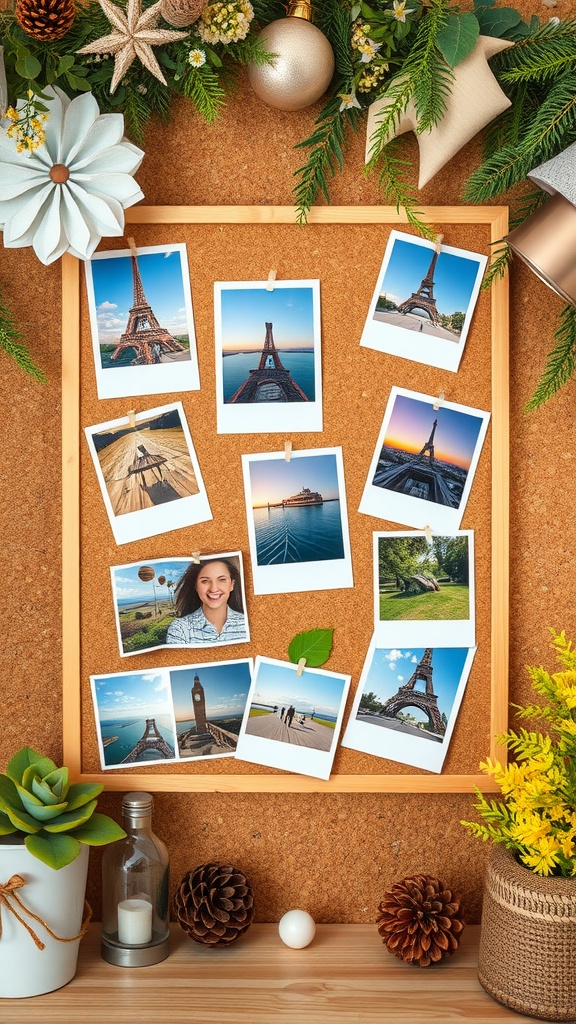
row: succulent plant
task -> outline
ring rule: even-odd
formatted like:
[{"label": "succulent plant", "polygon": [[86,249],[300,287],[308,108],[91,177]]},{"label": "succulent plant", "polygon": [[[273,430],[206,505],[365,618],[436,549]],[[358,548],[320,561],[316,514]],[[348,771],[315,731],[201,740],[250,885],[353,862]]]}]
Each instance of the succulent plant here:
[{"label": "succulent plant", "polygon": [[80,852],[81,844],[92,846],[106,845],[124,837],[126,832],[107,815],[96,812],[97,799],[103,788],[102,784],[85,783],[69,784],[69,770],[64,767],[58,768],[52,760],[39,754],[28,747],[23,747],[10,761],[4,774],[0,774],[0,837],[16,833],[25,836],[25,846],[31,854],[54,869],[59,869],[73,861]]}]

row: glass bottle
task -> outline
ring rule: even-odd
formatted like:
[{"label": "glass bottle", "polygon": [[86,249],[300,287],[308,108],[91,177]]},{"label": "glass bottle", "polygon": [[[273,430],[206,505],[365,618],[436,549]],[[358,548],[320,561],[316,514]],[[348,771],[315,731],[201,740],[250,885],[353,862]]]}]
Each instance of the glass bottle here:
[{"label": "glass bottle", "polygon": [[166,847],[151,830],[153,799],[149,793],[132,792],[124,795],[122,805],[123,826],[127,837],[105,848],[102,865],[102,896],[103,900],[101,946],[101,955],[107,962],[126,967],[149,966],[168,957],[170,936],[168,899],[169,895],[169,859]]}]

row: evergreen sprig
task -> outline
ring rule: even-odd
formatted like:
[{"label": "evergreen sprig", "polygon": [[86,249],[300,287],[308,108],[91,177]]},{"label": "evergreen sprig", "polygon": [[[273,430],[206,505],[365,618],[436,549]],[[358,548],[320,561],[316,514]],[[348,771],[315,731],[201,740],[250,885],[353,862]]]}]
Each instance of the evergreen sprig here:
[{"label": "evergreen sprig", "polygon": [[576,18],[563,22],[550,22],[501,55],[500,64],[501,69],[499,77],[502,82],[512,84],[525,81],[546,83],[564,73],[573,71],[576,66],[575,40],[576,36]]},{"label": "evergreen sprig", "polygon": [[429,130],[440,121],[446,111],[446,100],[450,92],[452,73],[438,47],[437,40],[440,29],[446,25],[451,5],[450,0],[430,0],[430,6],[425,9],[420,20],[414,45],[402,65],[400,74],[410,82],[412,99],[418,116],[417,132],[421,133]]},{"label": "evergreen sprig", "polygon": [[561,388],[570,381],[575,374],[576,368],[576,306],[568,305],[562,309],[558,327],[554,335],[556,344],[548,357],[546,367],[542,375],[533,395],[525,407],[526,412],[536,409],[558,393]]},{"label": "evergreen sprig", "polygon": [[46,383],[47,378],[44,373],[34,362],[28,348],[22,340],[22,336],[16,325],[14,316],[0,294],[0,348],[4,350],[8,356],[12,358],[21,369],[40,383]]},{"label": "evergreen sprig", "polygon": [[293,173],[300,178],[294,189],[298,223],[305,223],[309,211],[320,192],[329,203],[328,177],[334,175],[337,169],[342,170],[344,161],[343,150],[347,125],[355,129],[357,125],[357,111],[353,109],[340,110],[339,100],[337,96],[326,105],[315,123],[315,129],[310,137],[298,144],[295,148],[309,148],[310,150],[305,164]]},{"label": "evergreen sprig", "polygon": [[380,166],[379,183],[386,201],[392,203],[398,211],[402,207],[406,214],[408,223],[417,229],[426,238],[435,241],[437,235],[436,231],[423,221],[418,208],[418,201],[405,181],[406,172],[410,167],[410,163],[402,157],[402,149],[400,140],[394,138],[382,151],[380,157]]}]

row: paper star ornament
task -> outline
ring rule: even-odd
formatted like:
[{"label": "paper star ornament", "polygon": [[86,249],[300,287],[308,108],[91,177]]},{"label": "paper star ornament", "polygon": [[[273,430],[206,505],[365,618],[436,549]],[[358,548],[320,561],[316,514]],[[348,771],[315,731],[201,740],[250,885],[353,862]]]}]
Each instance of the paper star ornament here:
[{"label": "paper star ornament", "polygon": [[[511,102],[500,87],[488,64],[488,59],[512,45],[511,41],[485,36],[479,36],[474,50],[454,68],[450,94],[447,98],[445,114],[439,123],[428,131],[416,135],[419,147],[420,159],[418,188],[421,189],[464,146],[480,131],[496,117],[510,106]],[[391,101],[384,97],[369,106],[367,126],[366,163],[370,158],[373,144],[372,137],[378,126],[381,114]],[[394,131],[390,133],[389,140],[408,131],[416,131],[418,120],[414,104],[410,101],[404,113],[400,118]]]},{"label": "paper star ornament", "polygon": [[76,51],[80,54],[113,54],[115,58],[115,65],[109,93],[114,93],[118,85],[137,57],[150,73],[166,86],[166,80],[152,49],[153,46],[166,44],[186,37],[188,33],[179,31],[160,29],[156,26],[160,17],[163,0],[160,0],[142,12],[142,0],[128,0],[126,12],[107,0],[99,0],[100,6],[115,30]]}]

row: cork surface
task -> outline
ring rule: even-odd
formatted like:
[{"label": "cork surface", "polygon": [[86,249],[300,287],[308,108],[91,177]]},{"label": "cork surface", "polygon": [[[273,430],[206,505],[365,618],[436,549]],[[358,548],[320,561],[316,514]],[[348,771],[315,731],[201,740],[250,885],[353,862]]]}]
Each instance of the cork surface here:
[{"label": "cork surface", "polygon": [[[319,921],[371,922],[388,884],[418,870],[436,874],[464,893],[469,920],[478,920],[486,848],[470,839],[458,822],[472,813],[470,796],[370,795],[158,794],[155,799],[155,825],[170,849],[174,886],[186,870],[207,859],[230,859],[246,871],[256,892],[258,920],[275,921],[289,908],[302,905]],[[29,250],[0,252],[0,281],[6,301],[15,311],[33,355],[49,376],[48,385],[35,385],[3,357],[0,389],[3,401],[0,448],[4,647],[0,765],[24,742],[58,759],[61,755],[60,372],[60,270],[42,267]],[[547,626],[574,631],[574,589],[570,567],[576,540],[574,520],[575,383],[541,410],[527,415],[522,411],[542,371],[562,302],[516,260],[511,277],[511,563],[510,679],[512,701],[527,700],[530,690],[524,667],[528,662],[552,666]],[[146,157],[138,176],[148,204],[291,204],[292,176],[303,156],[291,147],[309,134],[316,109],[290,114],[267,109],[243,83],[216,126],[208,129],[184,107],[175,107],[168,127],[152,126],[145,141]],[[334,204],[380,204],[376,183],[362,176],[363,132],[349,140],[345,172],[331,183]],[[465,180],[479,159],[481,140],[474,140],[420,193],[423,204],[458,203]],[[371,366],[383,366],[385,358],[367,350],[361,354],[366,373],[362,388],[380,403],[392,382],[413,386],[411,378],[370,377]],[[485,709],[470,702],[470,713],[463,707],[453,747],[459,749],[458,728],[466,728],[480,757],[486,751]],[[98,519],[102,560],[129,561],[129,547],[116,550],[91,483],[87,496]],[[212,374],[206,319],[197,314],[203,387]],[[309,624],[310,602],[299,613],[292,599],[284,601],[287,634]],[[100,622],[109,614],[108,580],[101,569],[93,590]],[[92,852],[89,898],[99,913],[99,854]],[[282,639],[263,627],[264,617],[252,619],[271,655],[280,652]],[[372,246],[360,244],[356,258],[371,286]],[[116,403],[99,403],[86,420],[95,424],[116,413]],[[349,509],[356,506],[362,483],[347,468]],[[354,566],[370,564],[369,544],[354,544]],[[535,0],[518,4],[525,16],[537,12],[545,21],[549,11]],[[120,795],[105,794],[101,809],[119,817]],[[323,317],[329,317],[331,271],[323,276]],[[471,525],[480,491],[478,476],[463,525]],[[554,12],[564,19],[576,15],[575,4],[560,0]],[[212,499],[224,522],[223,505],[236,509],[237,495]],[[208,487],[214,480],[207,456],[199,444],[199,456]],[[366,300],[352,295],[351,312],[360,320]],[[184,399],[187,412],[206,399],[202,393]],[[200,284],[194,290],[195,310],[203,300]],[[364,619],[362,646],[369,640],[369,619]],[[326,417],[327,432],[335,430],[334,412]],[[356,580],[368,595],[370,575]],[[107,657],[89,668],[108,671]],[[341,267],[350,260],[347,247],[338,257]],[[466,359],[458,376],[464,381],[469,370]],[[252,450],[269,450],[260,437]],[[351,652],[359,665],[364,650]],[[188,254],[194,258],[193,236]]]}]

